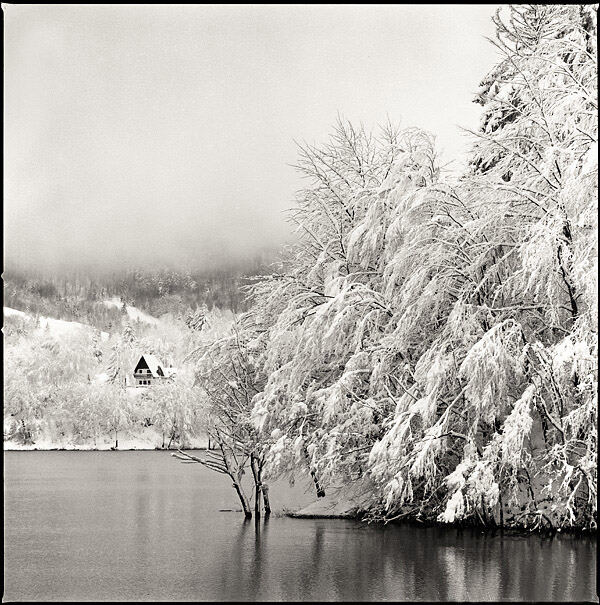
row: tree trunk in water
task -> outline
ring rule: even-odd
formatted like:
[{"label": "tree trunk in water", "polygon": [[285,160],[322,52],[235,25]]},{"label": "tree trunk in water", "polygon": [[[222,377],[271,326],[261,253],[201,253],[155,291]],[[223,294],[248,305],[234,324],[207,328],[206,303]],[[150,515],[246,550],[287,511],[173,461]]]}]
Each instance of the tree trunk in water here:
[{"label": "tree trunk in water", "polygon": [[268,485],[263,483],[262,487],[263,501],[265,513],[266,516],[270,515],[271,511],[269,496],[269,490]]},{"label": "tree trunk in water", "polygon": [[265,461],[251,455],[251,466],[255,483],[255,514],[260,517],[261,495],[263,503],[265,515],[269,515],[271,511],[268,486],[262,482],[262,470],[264,462]]},{"label": "tree trunk in water", "polygon": [[252,513],[250,508],[250,504],[239,483],[234,480],[233,486],[237,494],[242,505],[243,511],[246,519],[252,519]]},{"label": "tree trunk in water", "polygon": [[261,512],[261,500],[262,490],[260,486],[261,485],[256,485],[255,490],[255,517],[256,519],[260,518]]},{"label": "tree trunk in water", "polygon": [[262,487],[260,477],[260,469],[258,461],[254,455],[251,455],[250,460],[250,464],[252,472],[255,485],[255,517],[257,520],[260,516],[261,510],[260,511],[261,501]]},{"label": "tree trunk in water", "polygon": [[244,474],[244,467],[246,463],[246,458],[241,465],[232,468],[229,463],[225,449],[220,442],[219,445],[222,455],[223,466],[216,462],[209,463],[205,460],[203,460],[190,454],[186,453],[179,449],[177,454],[171,454],[175,457],[185,461],[189,460],[199,463],[212,470],[216,470],[230,477],[232,481],[232,485],[237,494],[243,510],[246,519],[251,519],[252,515],[250,502],[244,491],[242,484],[242,478]]},{"label": "tree trunk in water", "polygon": [[115,449],[118,449],[118,433],[116,429],[115,432]]}]

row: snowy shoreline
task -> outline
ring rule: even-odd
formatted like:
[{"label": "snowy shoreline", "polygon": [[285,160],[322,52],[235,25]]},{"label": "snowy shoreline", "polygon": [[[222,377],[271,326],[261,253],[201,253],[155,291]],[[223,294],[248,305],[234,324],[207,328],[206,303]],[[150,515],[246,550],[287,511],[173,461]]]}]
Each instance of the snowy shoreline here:
[{"label": "snowy shoreline", "polygon": [[[529,535],[533,533],[543,535],[566,534],[582,536],[597,536],[597,529],[590,530],[585,528],[571,527],[556,528],[541,525],[534,530],[519,523],[514,523],[514,519],[518,517],[521,510],[519,506],[512,507],[505,505],[503,527],[498,519],[492,520],[488,523],[478,522],[472,519],[468,521],[458,520],[451,522],[443,522],[433,518],[422,518],[418,519],[411,515],[412,509],[408,508],[394,519],[385,522],[383,519],[370,521],[379,524],[409,524],[424,527],[475,529],[487,532],[504,532],[516,535]],[[335,486],[323,497],[298,510],[286,510],[285,515],[292,518],[303,519],[343,519],[364,520],[368,512],[369,495],[370,485],[368,480],[363,480],[354,484]],[[542,504],[541,509],[545,511],[546,504]]]},{"label": "snowy shoreline", "polygon": [[[391,520],[386,523],[384,520],[375,520],[367,522],[379,525],[395,524],[393,525],[405,524],[428,528],[435,527],[445,529],[465,529],[477,530],[483,533],[505,533],[509,535],[520,536],[536,535],[553,536],[557,534],[568,535],[576,537],[581,536],[597,536],[597,529],[590,530],[585,528],[573,527],[552,528],[541,526],[533,530],[527,527],[518,525],[498,525],[469,522],[469,523],[459,520],[450,523],[438,521],[434,519],[417,519],[413,517],[406,516],[401,518]],[[285,516],[297,519],[343,519],[361,521],[365,519],[365,511],[345,508],[347,503],[341,503],[341,509],[332,510],[326,504],[316,501],[297,511],[284,511]]]},{"label": "snowy shoreline", "polygon": [[[75,443],[67,438],[63,440],[53,439],[48,436],[42,436],[33,443],[24,444],[13,439],[6,439],[3,443],[3,451],[153,451],[157,450],[176,451],[174,447],[169,448],[161,446],[162,440],[162,434],[149,429],[139,434],[132,436],[124,434],[118,438],[119,447],[115,448],[115,439],[106,437],[87,440],[81,443]],[[189,441],[183,449],[190,450],[207,450],[208,442],[206,437],[200,436]]]},{"label": "snowy shoreline", "polygon": [[[152,447],[140,446],[142,447],[121,447],[117,448],[111,447],[89,447],[85,446],[63,447],[65,446],[49,447],[23,446],[16,444],[11,444],[7,447],[5,443],[3,451],[37,451],[41,452],[46,451],[71,451],[75,452],[98,451],[115,451],[119,452],[130,451],[164,451],[175,452],[178,448],[162,448],[158,446]],[[198,446],[182,448],[188,451],[206,451],[207,447]]]}]

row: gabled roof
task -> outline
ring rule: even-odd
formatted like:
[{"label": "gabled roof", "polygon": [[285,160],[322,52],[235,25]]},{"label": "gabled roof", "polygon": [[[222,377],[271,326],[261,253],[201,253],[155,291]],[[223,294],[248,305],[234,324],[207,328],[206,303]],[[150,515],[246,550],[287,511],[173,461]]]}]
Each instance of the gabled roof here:
[{"label": "gabled roof", "polygon": [[152,376],[157,378],[165,375],[162,365],[156,356],[148,354],[143,354],[140,359],[136,365],[136,369],[140,365],[140,361],[143,359],[151,373]]}]

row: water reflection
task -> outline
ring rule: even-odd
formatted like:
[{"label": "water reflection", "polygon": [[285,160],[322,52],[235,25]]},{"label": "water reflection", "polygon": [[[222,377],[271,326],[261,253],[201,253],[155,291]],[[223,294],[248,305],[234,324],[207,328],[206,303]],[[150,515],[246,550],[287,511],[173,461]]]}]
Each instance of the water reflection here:
[{"label": "water reflection", "polygon": [[[217,512],[222,508],[235,508],[234,496],[229,484],[217,475],[185,465],[178,465],[163,452],[127,453],[9,453],[5,458],[5,600],[56,600],[65,599],[134,600],[251,600],[595,600],[596,538],[485,535],[475,530],[428,528],[412,526],[371,526],[348,520],[305,520],[274,516],[246,521],[239,514]],[[274,501],[283,502],[289,493],[273,487]]]},{"label": "water reflection", "polygon": [[595,540],[588,538],[497,535],[483,534],[476,530],[427,528],[406,526],[370,527],[343,520],[300,520],[272,518],[263,522],[241,521],[235,541],[223,555],[215,569],[227,567],[229,571],[220,588],[232,597],[249,600],[285,599],[306,600],[406,600],[450,601],[477,600],[595,600]]}]

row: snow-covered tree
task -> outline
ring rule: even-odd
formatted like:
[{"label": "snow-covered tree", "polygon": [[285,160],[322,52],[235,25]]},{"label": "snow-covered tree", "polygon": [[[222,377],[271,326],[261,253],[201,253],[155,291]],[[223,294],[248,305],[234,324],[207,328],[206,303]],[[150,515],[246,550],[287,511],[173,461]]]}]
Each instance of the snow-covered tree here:
[{"label": "snow-covered tree", "polygon": [[108,358],[107,371],[110,383],[118,384],[124,388],[127,384],[127,377],[133,370],[139,348],[137,338],[133,329],[128,322],[124,328],[120,336],[115,339],[111,347],[111,351]]},{"label": "snow-covered tree", "polygon": [[201,331],[205,326],[207,321],[208,309],[206,305],[202,305],[194,311],[190,311],[185,319],[185,323],[190,330],[197,331]]},{"label": "snow-covered tree", "polygon": [[142,415],[150,419],[153,426],[160,431],[162,438],[161,447],[168,449],[174,447],[185,448],[189,442],[189,438],[194,436],[198,424],[196,416],[195,401],[192,385],[192,380],[184,373],[180,373],[175,380],[168,380],[156,383],[142,394],[142,401],[140,405],[145,407],[147,411]]},{"label": "snow-covered tree", "polygon": [[[371,452],[371,474],[382,486],[382,508],[390,514],[406,505],[432,506],[444,522],[472,516],[503,518],[506,501],[526,506],[517,523],[596,526],[597,387],[597,221],[597,124],[595,12],[590,6],[553,6],[509,7],[507,19],[497,14],[497,45],[505,57],[488,78],[479,99],[484,105],[484,119],[473,152],[472,171],[454,186],[440,184],[430,189],[430,228],[437,247],[428,246],[427,253],[439,263],[441,271],[431,267],[436,294],[442,277],[451,299],[433,332],[433,341],[411,370],[414,375],[398,405],[390,430]],[[428,307],[432,298],[412,297],[415,308]],[[425,262],[421,254],[414,264]]]},{"label": "snow-covered tree", "polygon": [[383,287],[388,263],[399,242],[400,232],[394,227],[400,207],[414,203],[422,189],[438,179],[431,137],[418,129],[399,130],[387,125],[378,136],[339,121],[330,143],[321,147],[301,147],[300,169],[312,181],[301,193],[292,217],[300,232],[299,242],[289,253],[290,270],[255,287],[255,320],[265,328],[264,373],[269,376],[265,389],[255,397],[253,415],[258,428],[274,442],[269,454],[271,472],[291,473],[300,468],[312,475],[318,495],[323,495],[325,485],[333,476],[353,479],[365,473],[369,450],[382,433],[382,422],[394,407],[381,374],[372,382],[383,336],[393,320],[392,300]]},{"label": "snow-covered tree", "polygon": [[[330,144],[320,147],[302,146],[299,167],[312,182],[300,195],[292,217],[300,231],[300,242],[290,250],[284,270],[255,287],[253,312],[264,351],[262,370],[269,379],[254,399],[253,420],[264,436],[273,442],[269,450],[270,471],[285,473],[304,467],[322,485],[331,479],[368,477],[376,484],[370,514],[388,519],[400,515],[424,515],[448,522],[471,517],[484,523],[509,521],[521,525],[596,526],[597,387],[597,121],[595,11],[589,6],[512,6],[496,16],[497,45],[505,57],[486,79],[477,99],[485,106],[482,127],[474,135],[471,169],[456,182],[440,177],[430,137],[421,131],[387,129],[382,140],[340,122]],[[512,505],[523,507],[518,517]]]},{"label": "snow-covered tree", "polygon": [[251,326],[245,326],[243,319],[234,323],[228,334],[194,351],[196,359],[195,382],[197,394],[197,405],[201,411],[199,417],[201,430],[207,435],[215,449],[208,449],[202,459],[180,451],[176,457],[189,461],[198,462],[211,470],[227,475],[231,478],[246,517],[252,517],[250,503],[242,483],[242,478],[249,465],[254,483],[255,516],[260,516],[263,505],[266,514],[270,513],[268,486],[263,477],[265,461],[265,446],[251,420],[252,399],[262,388],[263,379],[257,364],[254,334]]}]

